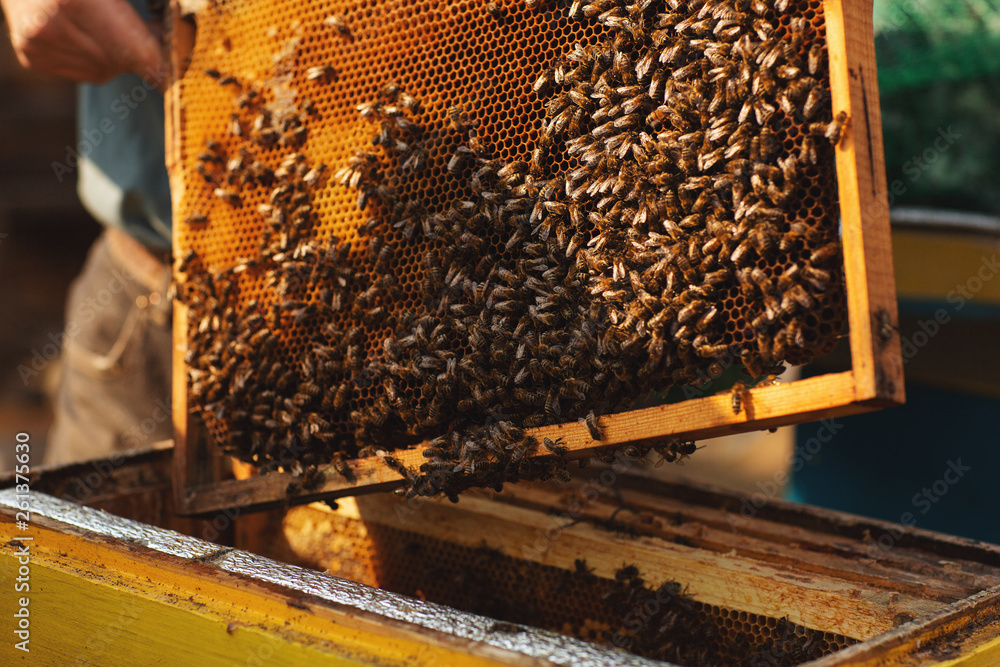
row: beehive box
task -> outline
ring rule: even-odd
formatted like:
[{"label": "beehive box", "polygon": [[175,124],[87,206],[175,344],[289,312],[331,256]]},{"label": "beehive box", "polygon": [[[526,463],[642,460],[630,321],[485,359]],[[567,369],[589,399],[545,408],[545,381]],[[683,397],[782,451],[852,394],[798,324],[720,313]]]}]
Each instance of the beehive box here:
[{"label": "beehive box", "polygon": [[[687,440],[896,404],[903,398],[868,3],[804,2],[522,3],[177,2],[168,140],[175,207],[178,288],[176,405],[179,506],[193,512],[232,505],[248,494],[259,505],[407,483],[410,495],[456,494],[464,488],[565,474],[564,459],[626,444],[673,459],[691,450]],[[847,322],[854,370],[785,386],[767,386],[602,416],[676,384],[694,391],[732,365],[759,380],[784,362],[800,363],[830,350]],[[224,482],[217,473],[225,453],[273,475]]]},{"label": "beehive box", "polygon": [[[249,517],[230,509],[196,523],[171,513],[170,450],[46,471],[32,476],[33,504],[29,530],[18,529],[12,476],[0,480],[0,581],[14,581],[20,537],[30,537],[32,653],[60,663],[81,659],[101,663],[142,661],[154,646],[167,665],[212,657],[214,664],[292,664],[347,661],[387,664],[557,664],[644,665],[665,664],[613,648],[617,646],[682,665],[989,665],[998,662],[1000,551],[996,546],[774,500],[761,505],[730,491],[633,479],[623,464],[564,486],[516,484],[500,495],[466,494],[457,506],[438,500],[398,500],[384,493],[347,500],[336,510],[316,505]],[[0,655],[14,651],[4,642]]]}]

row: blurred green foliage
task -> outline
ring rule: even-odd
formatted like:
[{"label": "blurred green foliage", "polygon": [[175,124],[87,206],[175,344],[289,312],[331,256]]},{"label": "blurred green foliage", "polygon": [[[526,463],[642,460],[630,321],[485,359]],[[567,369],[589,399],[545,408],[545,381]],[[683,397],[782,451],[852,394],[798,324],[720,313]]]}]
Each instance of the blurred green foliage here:
[{"label": "blurred green foliage", "polygon": [[[997,175],[1000,171],[1000,2],[984,0],[875,0],[876,48],[888,182],[901,181],[903,192],[892,200],[892,206],[926,206],[1000,214],[1000,190],[997,186]],[[951,143],[938,139],[944,135],[954,138]]]}]

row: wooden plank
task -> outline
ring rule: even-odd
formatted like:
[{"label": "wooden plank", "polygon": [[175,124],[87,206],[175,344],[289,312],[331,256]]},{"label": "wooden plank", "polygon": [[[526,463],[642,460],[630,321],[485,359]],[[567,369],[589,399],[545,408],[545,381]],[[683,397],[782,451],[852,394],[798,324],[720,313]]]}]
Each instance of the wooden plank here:
[{"label": "wooden plank", "polygon": [[[771,526],[760,534],[766,539],[777,539],[778,534],[794,535],[797,530],[819,532],[829,536],[832,544],[864,543],[869,540],[876,542],[883,536],[892,538],[892,548],[881,556],[901,567],[904,562],[916,572],[926,572],[943,566],[951,570],[948,576],[975,585],[974,577],[990,577],[1000,571],[1000,546],[976,540],[828,509],[772,498],[759,507],[753,506],[755,522],[736,526],[739,531],[755,534],[758,526]],[[735,515],[743,509],[743,497],[733,491],[702,484],[668,482],[632,476],[629,480],[630,493],[639,491],[663,502],[680,502],[689,507],[715,507]],[[505,489],[505,495],[519,493],[517,486]],[[908,558],[897,563],[899,553],[905,553]],[[920,565],[911,565],[919,559]]]},{"label": "wooden plank", "polygon": [[[739,414],[733,414],[729,392],[712,396],[601,417],[599,421],[604,433],[603,441],[594,441],[584,423],[572,423],[541,427],[527,432],[540,440],[545,437],[562,438],[572,458],[590,455],[599,447],[654,440],[671,433],[682,439],[700,439],[731,434],[752,428],[759,429],[862,412],[872,409],[856,403],[853,376],[849,371],[820,376],[794,382],[760,387],[750,390],[744,400],[744,408]],[[288,473],[274,473],[242,480],[219,481],[201,486],[178,483],[178,508],[185,513],[202,513],[235,506],[263,509],[355,494],[381,491],[400,485],[402,477],[383,464],[377,456],[347,462],[351,473],[347,478],[334,471],[330,465],[320,468],[326,480],[311,492],[288,495],[288,488],[294,477]],[[422,455],[427,443],[392,454],[406,466],[417,467],[426,460]]]},{"label": "wooden plank", "polygon": [[[510,665],[526,667],[552,663],[506,646],[526,647],[537,641],[562,664],[574,664],[573,657],[590,665],[603,663],[652,667],[651,662],[613,652],[521,626],[514,626],[517,639],[492,643],[468,638],[476,622],[490,635],[490,621],[440,607],[466,628],[428,625],[435,606],[382,593],[384,609],[410,608],[414,623],[363,608],[365,600],[380,595],[372,589],[357,589],[357,606],[346,596],[338,602],[296,586],[273,583],[276,578],[293,575],[289,567],[249,556],[245,570],[231,557],[238,552],[199,542],[209,550],[193,551],[189,558],[82,529],[34,513],[29,532],[16,530],[10,506],[0,506],[0,573],[9,574],[18,567],[14,537],[31,537],[31,593],[32,653],[46,664],[66,664],[83,655],[85,664],[148,664],[154,655],[160,664],[179,665],[201,664],[240,665],[258,659],[261,663],[287,665],[316,664],[445,665]],[[0,658],[18,655],[9,640],[0,645]],[[157,531],[145,526],[145,536]]]},{"label": "wooden plank", "polygon": [[172,414],[175,448],[173,466],[175,502],[182,514],[187,512],[184,489],[200,482],[197,470],[199,462],[196,456],[199,443],[190,434],[188,428],[191,417],[188,406],[185,356],[186,350],[187,309],[180,300],[174,299],[173,317]]},{"label": "wooden plank", "polygon": [[[215,481],[205,477],[209,471],[197,455],[199,443],[194,433],[189,432],[190,415],[187,392],[187,366],[186,362],[188,318],[187,309],[181,300],[175,297],[173,301],[172,410],[175,446],[174,463],[174,501],[180,512],[185,511],[183,490],[190,485]],[[164,93],[165,107],[165,156],[171,191],[172,207],[175,211],[186,195],[182,170],[184,159],[182,138],[185,125],[185,108],[180,98],[181,92],[179,81],[187,67],[187,60],[193,47],[195,36],[192,26],[186,22],[177,3],[172,2],[165,13],[169,60],[168,84]],[[181,260],[185,251],[179,244],[178,235],[174,234],[172,247],[175,264]]]},{"label": "wooden plank", "polygon": [[[225,543],[230,539],[230,527],[192,517],[181,516],[176,513],[173,502],[173,441],[160,441],[143,450],[114,453],[105,458],[64,465],[33,468],[30,480],[32,492],[44,493],[70,502],[100,509],[111,513],[190,535],[206,536],[214,542]],[[0,489],[14,487],[16,480],[12,470],[9,474],[0,474]]]},{"label": "wooden plank", "polygon": [[[925,616],[943,608],[946,604],[894,591],[882,590],[869,584],[816,574],[804,575],[796,567],[768,563],[731,554],[718,554],[646,536],[622,539],[585,522],[568,525],[564,518],[469,496],[456,506],[432,499],[419,509],[419,520],[400,524],[396,511],[397,500],[383,496],[366,496],[355,499],[361,521],[381,523],[477,549],[484,545],[503,550],[514,548],[513,557],[572,570],[576,559],[586,554],[587,566],[594,568],[594,575],[610,579],[626,564],[634,564],[653,588],[673,579],[687,587],[687,592],[695,601],[775,618],[787,617],[794,623],[863,640],[895,627],[900,613],[912,618]],[[482,531],[482,525],[490,525],[490,531]]]},{"label": "wooden plank", "polygon": [[901,404],[905,399],[892,258],[890,228],[872,21],[873,0],[823,0],[829,59],[831,92],[834,116],[843,111],[849,114],[849,123],[836,153],[852,362],[859,400],[885,406]]},{"label": "wooden plank", "polygon": [[[965,642],[965,655],[959,658],[938,662],[938,667],[995,667],[1000,661],[1000,637],[996,636],[991,637],[981,635],[976,639],[981,639],[983,643]],[[995,634],[1000,628],[994,628],[990,634]]]},{"label": "wooden plank", "polygon": [[976,667],[993,667],[1000,663],[1000,587],[995,587],[950,606],[937,615],[905,624],[870,641],[856,645],[809,663],[809,667],[918,667],[926,665]]},{"label": "wooden plank", "polygon": [[[593,499],[578,514],[580,519],[605,520],[614,513],[616,524],[670,542],[676,542],[721,554],[734,554],[741,557],[793,568],[800,572],[833,577],[942,602],[953,602],[1000,583],[1000,570],[994,568],[988,574],[963,571],[966,563],[956,563],[954,568],[946,568],[908,553],[886,553],[868,548],[863,542],[839,539],[821,532],[773,522],[755,517],[745,518],[736,513],[674,501],[668,496],[652,496],[625,489],[620,502],[607,496]],[[550,487],[513,485],[498,497],[502,503],[542,512],[565,507],[565,493]]]},{"label": "wooden plank", "polygon": [[[680,485],[661,485],[657,492],[641,491],[631,488],[623,493],[629,506],[660,514],[683,513],[688,521],[779,545],[784,549],[804,548],[854,558],[871,558],[873,553],[898,571],[912,572],[924,580],[940,577],[967,587],[963,597],[1000,583],[994,579],[1000,575],[1000,548],[982,542],[832,510],[825,510],[772,498],[766,500],[767,508],[784,510],[779,516],[758,509],[742,494],[725,492],[725,503],[715,506],[678,498],[675,492]],[[878,538],[885,533],[894,537],[892,549],[878,549]],[[848,539],[830,529],[847,524],[854,528]],[[825,521],[815,522],[817,510],[828,514]],[[505,490],[504,496],[522,493],[520,489],[513,487]],[[755,510],[755,515],[746,516],[742,512],[746,505]],[[964,553],[954,553],[951,548],[960,545],[965,548]],[[796,516],[813,521],[795,523]]]},{"label": "wooden plank", "polygon": [[[118,583],[96,578],[102,573],[68,572],[40,566],[33,573],[32,582],[42,593],[33,597],[32,623],[35,630],[30,644],[32,660],[40,664],[138,665],[150,664],[151,656],[156,656],[158,665],[183,667],[194,664],[242,665],[255,658],[263,664],[287,666],[306,664],[337,665],[363,664],[357,660],[326,654],[308,643],[270,634],[246,622],[247,614],[231,615],[234,620],[206,618],[197,613],[196,607],[181,600],[171,604],[143,595]],[[0,656],[13,665],[17,656],[7,641],[0,649]]]},{"label": "wooden plank", "polygon": [[[84,655],[88,664],[147,664],[152,654],[172,665],[211,664],[240,665],[255,657],[268,664],[371,664],[373,660],[392,665],[449,664],[479,665],[532,664],[507,655],[505,660],[490,659],[488,649],[478,656],[447,638],[421,634],[384,619],[373,619],[349,610],[324,609],[313,599],[303,603],[246,578],[234,576],[207,565],[66,531],[40,518],[33,527],[31,580],[39,592],[32,596],[33,656],[49,664],[66,664]],[[7,540],[14,536],[10,516],[0,516],[0,532]],[[17,567],[12,548],[3,547],[4,570]],[[0,655],[12,650],[10,642],[3,642]]]}]

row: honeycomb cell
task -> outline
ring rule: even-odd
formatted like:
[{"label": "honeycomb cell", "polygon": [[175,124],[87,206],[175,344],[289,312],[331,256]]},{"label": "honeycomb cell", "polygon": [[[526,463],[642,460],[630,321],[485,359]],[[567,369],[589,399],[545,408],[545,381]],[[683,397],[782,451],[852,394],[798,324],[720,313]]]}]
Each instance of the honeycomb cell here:
[{"label": "honeycomb cell", "polygon": [[[489,16],[485,2],[273,2],[250,4],[219,0],[199,12],[197,42],[179,87],[182,113],[177,220],[203,215],[207,222],[177,225],[179,297],[190,308],[188,400],[222,448],[265,469],[306,467],[443,436],[426,469],[406,472],[413,493],[454,493],[466,485],[558,474],[558,461],[535,467],[522,457],[536,445],[518,436],[521,428],[606,412],[664,382],[698,382],[713,365],[737,359],[756,377],[786,361],[796,363],[830,351],[846,319],[839,249],[833,147],[825,137],[831,118],[821,2],[792,1],[784,14],[767,7],[730,25],[726,0],[712,13],[695,0],[668,14],[663,3],[606,3],[581,6],[553,3],[502,2],[503,17]],[[323,21],[332,14],[344,16],[349,34],[341,35]]]},{"label": "honeycomb cell", "polygon": [[856,642],[843,636],[810,630],[781,619],[696,602],[683,594],[683,588],[657,590],[656,586],[643,580],[643,573],[606,579],[589,574],[585,558],[578,569],[565,570],[519,558],[517,551],[465,546],[391,526],[333,514],[330,530],[336,532],[337,557],[321,564],[333,575],[358,580],[387,590],[485,615],[497,621],[526,624],[601,644],[616,646],[642,656],[684,665],[750,664],[756,662],[778,665],[794,665],[829,654]]}]

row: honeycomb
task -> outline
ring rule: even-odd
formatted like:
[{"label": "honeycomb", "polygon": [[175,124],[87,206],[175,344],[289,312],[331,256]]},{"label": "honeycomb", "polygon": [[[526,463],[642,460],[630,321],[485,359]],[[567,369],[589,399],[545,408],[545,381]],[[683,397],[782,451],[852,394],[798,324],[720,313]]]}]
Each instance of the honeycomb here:
[{"label": "honeycomb", "polygon": [[438,537],[408,531],[388,523],[365,521],[338,514],[324,515],[329,524],[322,531],[309,530],[308,539],[318,541],[319,565],[332,574],[495,619],[499,623],[518,623],[549,630],[587,641],[617,647],[641,656],[682,665],[798,665],[857,643],[853,638],[815,630],[780,619],[698,602],[685,595],[683,588],[671,581],[658,588],[642,582],[642,573],[618,572],[615,580],[594,576],[582,559],[573,571],[526,560],[497,549],[460,545]]},{"label": "honeycomb", "polygon": [[[754,378],[830,351],[845,321],[833,154],[846,117],[831,114],[822,3],[799,0],[704,0],[560,2],[242,2],[218,0],[197,12],[197,40],[177,89],[182,115],[176,237],[178,297],[189,309],[188,401],[222,449],[263,469],[313,470],[317,465],[376,454],[408,479],[410,495],[457,494],[463,487],[566,475],[558,456],[535,460],[535,451],[559,452],[558,442],[535,443],[524,428],[584,418],[599,441],[595,417],[674,384],[700,384],[738,364]],[[420,470],[403,469],[390,452],[435,437]]]}]

